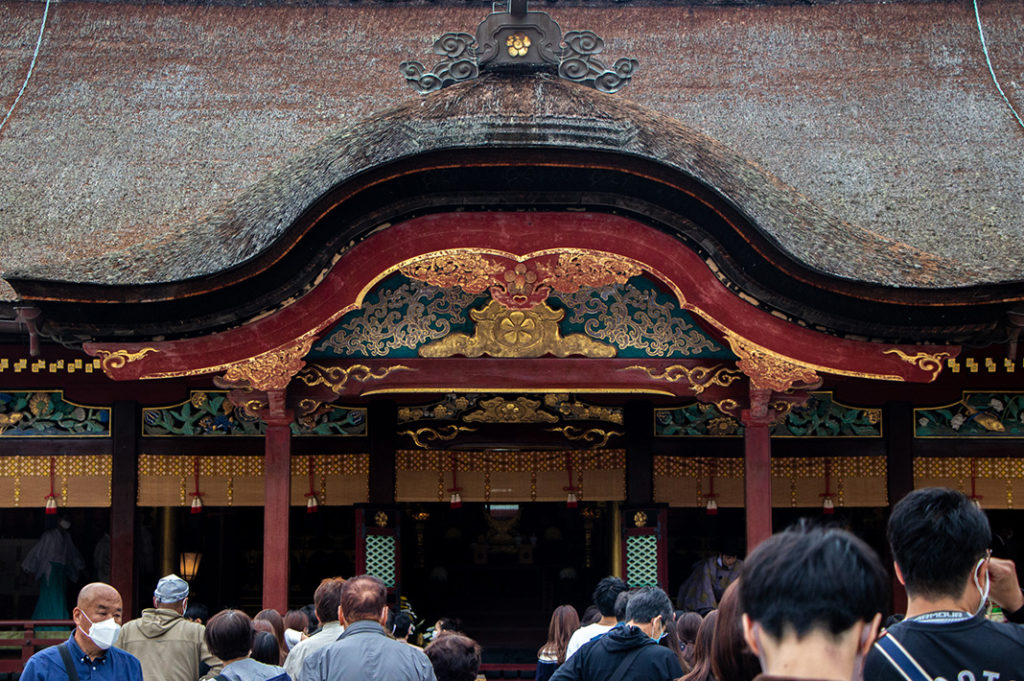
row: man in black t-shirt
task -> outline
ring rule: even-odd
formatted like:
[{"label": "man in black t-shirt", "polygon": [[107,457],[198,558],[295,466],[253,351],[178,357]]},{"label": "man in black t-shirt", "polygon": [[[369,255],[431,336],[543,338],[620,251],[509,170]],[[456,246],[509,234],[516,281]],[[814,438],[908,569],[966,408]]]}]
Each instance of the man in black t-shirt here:
[{"label": "man in black t-shirt", "polygon": [[[1018,681],[1024,678],[1024,627],[1012,622],[1024,618],[1024,600],[1012,561],[991,558],[989,548],[992,537],[987,517],[971,500],[958,491],[940,488],[917,489],[894,506],[887,531],[898,579],[905,585],[908,596],[907,618],[889,629],[867,657],[864,675],[866,681],[901,681],[924,678],[914,669],[917,664],[927,677],[939,681]],[[989,596],[1006,611],[1010,623],[995,623],[984,618],[984,607]]]}]

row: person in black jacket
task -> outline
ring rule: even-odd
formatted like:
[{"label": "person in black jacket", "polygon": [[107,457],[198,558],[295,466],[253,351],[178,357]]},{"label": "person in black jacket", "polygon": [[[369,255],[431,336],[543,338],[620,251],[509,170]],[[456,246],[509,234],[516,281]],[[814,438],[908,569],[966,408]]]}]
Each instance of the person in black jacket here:
[{"label": "person in black jacket", "polygon": [[677,657],[671,650],[657,644],[669,626],[673,625],[671,600],[660,588],[646,587],[631,595],[626,610],[626,622],[611,629],[607,634],[586,643],[555,672],[550,681],[619,681],[626,679],[633,681],[667,681],[681,677],[683,672]]}]

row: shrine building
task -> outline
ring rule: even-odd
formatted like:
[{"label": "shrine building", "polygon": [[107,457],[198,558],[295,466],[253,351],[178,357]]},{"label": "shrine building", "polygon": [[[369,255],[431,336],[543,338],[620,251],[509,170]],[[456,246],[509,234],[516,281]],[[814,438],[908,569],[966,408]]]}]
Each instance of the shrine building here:
[{"label": "shrine building", "polygon": [[109,579],[133,614],[147,606],[157,577],[184,569],[197,599],[215,608],[301,607],[324,576],[376,573],[424,619],[456,614],[485,646],[537,649],[553,607],[569,601],[582,611],[597,580],[610,573],[675,594],[694,561],[722,550],[742,553],[802,516],[848,525],[884,555],[887,509],[911,489],[935,484],[960,488],[988,511],[1002,554],[1018,558],[1024,496],[1024,363],[1017,343],[1024,320],[1024,123],[1020,123],[1024,4],[1005,0],[971,3],[608,2],[290,2],[153,3],[8,1],[0,18],[0,107],[0,219],[6,243],[0,255],[0,571],[0,606],[13,620],[30,617],[39,586],[17,566],[52,517],[66,517],[86,565],[82,580]]}]

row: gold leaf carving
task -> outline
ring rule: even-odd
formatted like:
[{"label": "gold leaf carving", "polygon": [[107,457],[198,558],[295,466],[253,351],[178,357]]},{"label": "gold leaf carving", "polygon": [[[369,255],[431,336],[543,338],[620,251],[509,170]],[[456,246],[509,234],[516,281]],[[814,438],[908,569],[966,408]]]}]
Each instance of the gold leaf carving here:
[{"label": "gold leaf carving", "polygon": [[673,383],[684,379],[689,383],[695,394],[700,394],[706,389],[714,385],[727,387],[741,378],[742,374],[738,371],[730,369],[721,365],[715,365],[711,367],[699,366],[689,368],[683,365],[671,365],[660,371],[653,368],[641,365],[630,365],[623,370],[638,370],[643,371],[654,380],[665,380]]},{"label": "gold leaf carving", "polygon": [[123,349],[113,351],[103,350],[97,350],[97,355],[101,357],[101,366],[105,372],[122,368],[127,364],[141,359],[149,354],[160,352],[155,348],[147,347],[133,353]]},{"label": "gold leaf carving", "polygon": [[498,397],[480,402],[481,409],[467,414],[462,418],[465,422],[499,423],[554,423],[558,422],[558,417],[541,409],[541,402],[520,396],[513,401]]},{"label": "gold leaf carving", "polygon": [[459,287],[469,293],[481,293],[497,282],[505,270],[505,266],[486,255],[466,250],[440,251],[400,268],[401,273],[410,278],[426,282],[432,285],[444,288]]},{"label": "gold leaf carving", "polygon": [[312,364],[300,373],[296,377],[308,386],[313,387],[321,385],[327,386],[336,394],[340,394],[350,380],[365,382],[372,380],[381,380],[396,371],[414,371],[410,367],[403,365],[394,365],[382,368],[375,371],[366,365],[357,364],[346,367],[329,367],[317,364]]},{"label": "gold leaf carving", "polygon": [[574,420],[594,420],[611,422],[619,425],[623,425],[623,412],[621,408],[610,407],[588,404],[577,400],[569,401],[569,394],[550,393],[544,396],[545,407],[557,410],[563,418]]},{"label": "gold leaf carving", "polygon": [[435,429],[426,427],[414,430],[400,431],[396,434],[403,435],[408,435],[419,448],[426,449],[430,447],[429,443],[440,440],[447,441],[453,440],[460,432],[475,432],[477,429],[463,426],[450,425]]},{"label": "gold leaf carving", "polygon": [[247,359],[229,364],[225,366],[224,382],[235,385],[244,384],[257,391],[280,390],[286,388],[292,379],[305,365],[303,358],[309,351],[315,337],[314,332],[308,332],[294,341]]},{"label": "gold leaf carving", "polygon": [[943,360],[951,357],[951,353],[943,352],[932,354],[921,352],[911,355],[899,349],[893,349],[885,350],[883,354],[896,354],[902,361],[913,364],[923,371],[932,372],[931,380],[934,381],[942,370],[943,366]]},{"label": "gold leaf carving", "polygon": [[563,338],[557,323],[565,316],[563,311],[551,309],[545,302],[527,310],[511,309],[492,299],[482,310],[471,310],[470,315],[477,325],[472,336],[462,333],[454,333],[440,340],[421,347],[419,352],[422,357],[447,357],[462,355],[468,357],[535,358],[550,354],[562,358],[574,355],[606,358],[615,357],[616,350],[613,346],[593,340],[582,334],[573,334]]},{"label": "gold leaf carving", "polygon": [[642,268],[633,261],[605,253],[582,250],[570,250],[559,253],[557,261],[553,266],[542,267],[543,283],[560,292],[574,293],[583,287],[602,287],[613,283],[624,284],[632,277],[642,275]]},{"label": "gold leaf carving", "polygon": [[816,371],[812,368],[743,341],[736,336],[726,335],[731,347],[740,358],[737,362],[738,368],[749,377],[754,389],[766,389],[781,393],[786,392],[795,384],[816,385],[821,380]]},{"label": "gold leaf carving", "polygon": [[598,429],[599,428],[584,429],[571,426],[561,426],[556,428],[546,429],[550,432],[559,432],[567,439],[571,441],[582,441],[594,448],[604,447],[612,436],[621,436],[625,433],[619,431]]}]

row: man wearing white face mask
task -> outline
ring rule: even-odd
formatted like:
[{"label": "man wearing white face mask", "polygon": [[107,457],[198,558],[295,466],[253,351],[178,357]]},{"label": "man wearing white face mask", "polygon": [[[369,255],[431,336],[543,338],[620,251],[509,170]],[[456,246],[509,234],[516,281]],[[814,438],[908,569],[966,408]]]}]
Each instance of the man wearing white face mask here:
[{"label": "man wearing white face mask", "polygon": [[810,679],[836,681],[860,680],[864,658],[875,639],[887,598],[888,576],[874,551],[852,533],[837,529],[810,528],[800,525],[775,535],[757,547],[748,558],[739,586],[744,638],[761,661],[763,672],[754,681]]},{"label": "man wearing white face mask", "polygon": [[929,488],[914,491],[894,506],[887,530],[898,579],[907,587],[908,607],[905,620],[889,628],[868,656],[865,677],[871,681],[889,681],[945,679],[964,681],[1011,681],[1024,678],[1024,629],[1016,624],[991,622],[983,613],[989,596],[1013,618],[1020,617],[1024,601],[1012,562],[990,559],[991,530],[985,513],[960,491],[940,488]]},{"label": "man wearing white face mask", "polygon": [[606,634],[588,641],[556,670],[550,681],[667,681],[681,677],[683,673],[677,654],[658,643],[665,634],[667,626],[673,626],[671,601],[663,591],[656,587],[644,587],[632,593],[626,607],[626,622],[614,627]]},{"label": "man wearing white face mask", "polygon": [[131,654],[112,647],[120,631],[123,600],[112,586],[102,583],[87,584],[79,593],[77,603],[72,616],[77,627],[67,641],[40,651],[30,658],[20,678],[21,681],[83,681],[87,680],[106,681],[143,681],[141,663]]}]

